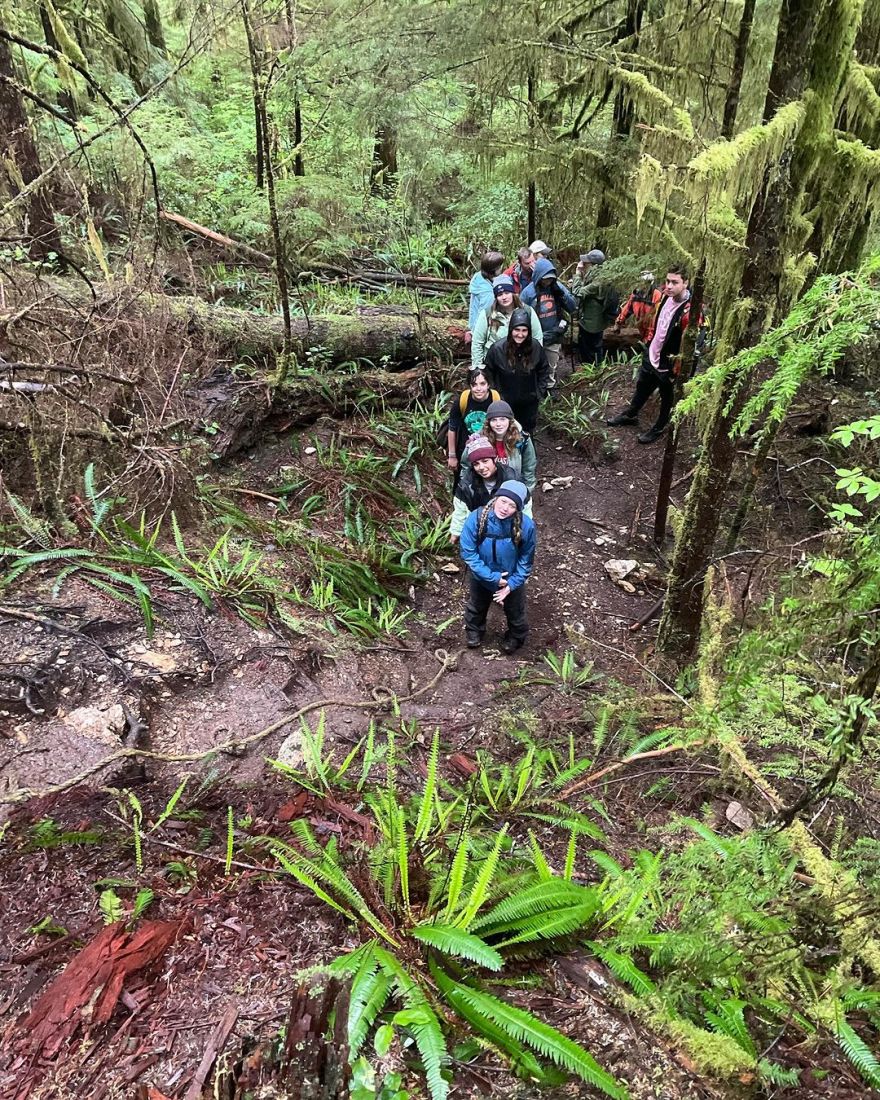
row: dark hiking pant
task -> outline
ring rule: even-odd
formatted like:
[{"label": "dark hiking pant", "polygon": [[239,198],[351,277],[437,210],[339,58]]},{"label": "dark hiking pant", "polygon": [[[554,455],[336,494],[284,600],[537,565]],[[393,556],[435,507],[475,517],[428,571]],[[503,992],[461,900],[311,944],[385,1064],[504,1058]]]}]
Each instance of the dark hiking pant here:
[{"label": "dark hiking pant", "polygon": [[598,365],[605,360],[607,353],[604,345],[602,332],[589,332],[579,327],[578,338],[578,346],[581,362],[585,364]]},{"label": "dark hiking pant", "polygon": [[658,374],[653,368],[645,351],[637,379],[635,389],[627,413],[631,415],[636,415],[655,391],[659,391],[660,405],[658,416],[653,428],[663,429],[669,421],[674,400],[674,378],[672,373]]},{"label": "dark hiking pant", "polygon": [[524,432],[532,436],[536,429],[539,403],[537,399],[532,400],[522,401],[512,400],[508,402],[513,410],[515,418],[520,424]]},{"label": "dark hiking pant", "polygon": [[[468,591],[464,613],[466,632],[478,635],[481,639],[485,632],[488,611],[493,601],[494,591],[487,589],[469,570],[468,577]],[[526,613],[525,587],[521,586],[510,592],[501,605],[506,615],[507,625],[506,637],[523,644],[529,634]]]}]

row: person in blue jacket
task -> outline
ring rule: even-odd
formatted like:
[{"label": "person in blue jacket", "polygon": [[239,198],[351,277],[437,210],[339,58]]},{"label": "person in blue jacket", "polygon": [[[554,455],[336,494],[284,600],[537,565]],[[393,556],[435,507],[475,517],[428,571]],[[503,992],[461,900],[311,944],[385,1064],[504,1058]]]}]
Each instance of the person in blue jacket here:
[{"label": "person in blue jacket", "polygon": [[501,273],[504,266],[504,257],[500,252],[488,251],[482,257],[480,263],[480,270],[474,274],[469,283],[469,308],[468,329],[466,335],[466,342],[470,344],[478,317],[494,306],[493,280]]},{"label": "person in blue jacket", "polygon": [[521,304],[533,308],[536,312],[544,334],[544,348],[550,368],[548,383],[548,392],[556,387],[558,364],[564,332],[578,308],[577,301],[566,286],[558,280],[555,265],[548,259],[543,257],[536,260],[533,270],[531,283],[522,290],[520,297]]},{"label": "person in blue jacket", "polygon": [[493,601],[503,607],[508,627],[502,643],[502,651],[511,655],[525,643],[528,633],[524,585],[532,571],[536,544],[536,532],[534,522],[522,512],[529,495],[527,487],[519,481],[508,480],[503,483],[486,505],[471,512],[462,529],[459,542],[461,558],[468,568],[468,593],[464,612],[467,646],[475,649],[482,644],[489,607]]}]

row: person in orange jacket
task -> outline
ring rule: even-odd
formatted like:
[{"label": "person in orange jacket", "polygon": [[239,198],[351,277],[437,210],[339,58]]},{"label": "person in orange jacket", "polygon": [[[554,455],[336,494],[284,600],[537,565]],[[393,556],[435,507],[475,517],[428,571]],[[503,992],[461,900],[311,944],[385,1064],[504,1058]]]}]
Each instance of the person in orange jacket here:
[{"label": "person in orange jacket", "polygon": [[655,286],[654,273],[646,270],[641,273],[641,282],[634,288],[618,312],[615,322],[615,330],[618,331],[631,317],[639,329],[642,339],[645,340],[653,318],[662,298],[662,291]]}]

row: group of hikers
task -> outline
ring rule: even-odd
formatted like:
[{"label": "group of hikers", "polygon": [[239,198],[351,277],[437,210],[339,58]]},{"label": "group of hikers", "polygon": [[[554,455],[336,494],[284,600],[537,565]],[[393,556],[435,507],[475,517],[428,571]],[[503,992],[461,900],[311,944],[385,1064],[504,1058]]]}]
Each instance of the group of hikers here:
[{"label": "group of hikers", "polygon": [[682,265],[669,266],[662,288],[655,286],[653,273],[647,271],[622,306],[611,282],[601,277],[606,255],[597,248],[581,254],[570,289],[559,278],[547,244],[538,239],[517,253],[517,260],[505,269],[502,253],[487,251],[471,281],[467,338],[472,353],[466,388],[452,399],[446,436],[448,466],[453,472],[453,504],[449,534],[469,572],[464,624],[469,648],[482,645],[489,608],[494,601],[504,609],[507,625],[501,649],[511,655],[525,643],[528,632],[524,587],[533,567],[536,539],[531,498],[537,479],[537,457],[533,439],[541,401],[553,397],[565,330],[578,322],[577,346],[583,363],[600,363],[607,355],[602,334],[610,325],[619,328],[632,319],[643,341],[642,360],[629,406],[605,422],[612,426],[637,425],[640,411],[654,391],[659,393],[659,411],[655,423],[637,437],[640,443],[651,444],[662,436],[670,420],[683,337],[691,316],[688,272]]}]

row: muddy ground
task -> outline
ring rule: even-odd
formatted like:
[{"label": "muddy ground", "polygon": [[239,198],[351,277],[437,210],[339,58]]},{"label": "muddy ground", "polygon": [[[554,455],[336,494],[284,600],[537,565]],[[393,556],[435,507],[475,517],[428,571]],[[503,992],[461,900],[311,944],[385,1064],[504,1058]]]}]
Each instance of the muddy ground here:
[{"label": "muddy ground", "polygon": [[[249,845],[254,837],[283,831],[291,817],[305,815],[327,834],[360,836],[357,806],[296,801],[298,788],[266,766],[266,757],[301,762],[301,736],[286,715],[324,699],[328,741],[348,751],[372,721],[392,722],[387,698],[417,696],[399,705],[414,776],[420,774],[434,726],[442,729],[442,773],[452,784],[463,781],[456,764],[484,749],[502,760],[515,753],[520,728],[565,747],[569,735],[590,755],[591,693],[567,693],[545,680],[544,654],[573,649],[581,662],[593,661],[600,690],[639,701],[646,730],[674,721],[679,707],[674,690],[647,669],[656,619],[637,632],[629,628],[657,603],[665,561],[651,536],[661,445],[639,446],[632,429],[619,429],[617,457],[594,464],[561,435],[539,431],[538,560],[529,589],[530,639],[513,659],[500,653],[501,615],[493,619],[482,651],[462,650],[463,575],[439,569],[414,595],[405,633],[379,644],[253,628],[222,607],[212,615],[188,597],[166,593],[155,635],[147,640],[139,616],[74,578],[54,597],[51,579],[29,579],[4,596],[0,625],[6,700],[22,696],[0,716],[0,797],[11,822],[0,861],[0,1025],[9,1057],[0,1073],[0,1097],[26,1095],[22,1082],[43,1080],[32,1096],[183,1096],[193,1081],[209,1035],[229,1005],[236,1013],[225,1057],[231,1062],[278,1030],[297,972],[352,946],[350,930],[291,880],[267,879]],[[181,923],[175,943],[150,972],[133,981],[108,1027],[77,1030],[65,1058],[29,1066],[17,1023],[78,948],[101,928],[98,900],[102,880],[114,879],[153,890],[148,918]],[[613,1007],[609,973],[577,953],[548,967],[542,989],[511,993],[585,1046],[640,1099],[733,1095],[694,1077],[686,1060],[639,1022]],[[609,777],[601,790],[609,852],[621,859],[673,812],[697,812],[706,801],[723,809],[732,795],[711,759],[673,757]],[[816,525],[790,498],[784,472],[764,485],[745,545],[766,550],[771,543],[783,563]],[[151,822],[185,774],[192,775],[184,800],[190,816],[145,837],[142,872],[136,871],[130,833],[108,788],[133,790]],[[454,1096],[535,1094],[488,1056],[458,1068]],[[290,439],[281,436],[223,473],[244,489],[265,490],[290,456]],[[86,784],[56,795],[27,797],[76,778],[128,745],[177,759],[122,759],[90,775]],[[732,590],[745,611],[762,576],[748,556],[729,570]],[[834,1081],[778,1095],[853,1097],[864,1094],[840,1066]],[[235,808],[238,866],[228,877],[223,866],[227,806]],[[626,591],[603,568],[609,559],[636,559],[642,567]],[[682,501],[694,459],[693,440],[683,441],[672,499]],[[57,846],[35,846],[35,824],[47,818],[58,832],[80,834]],[[629,380],[622,368],[612,381],[612,408],[628,397]],[[785,443],[784,468],[796,464],[803,443],[794,435]],[[590,1088],[571,1084],[545,1096],[592,1096]],[[616,758],[614,736],[602,748],[596,763]],[[275,724],[281,727],[243,749],[238,744]],[[125,905],[133,905],[135,885],[117,887]],[[46,917],[56,932],[34,931]],[[248,509],[271,507],[250,496]]]}]

